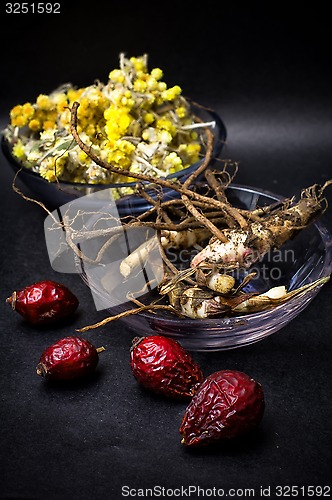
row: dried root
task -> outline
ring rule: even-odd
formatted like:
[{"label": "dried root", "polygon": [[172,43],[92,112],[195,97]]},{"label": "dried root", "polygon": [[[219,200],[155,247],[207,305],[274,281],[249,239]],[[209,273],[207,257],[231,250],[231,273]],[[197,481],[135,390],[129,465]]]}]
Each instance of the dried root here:
[{"label": "dried root", "polygon": [[[207,127],[206,132],[207,143],[204,161],[183,183],[165,178],[153,177],[142,172],[136,173],[115,167],[96,155],[91,147],[83,142],[77,130],[77,110],[80,103],[74,102],[71,111],[71,133],[78,146],[98,165],[114,173],[136,178],[136,193],[149,203],[150,209],[138,216],[126,216],[116,225],[104,226],[101,230],[97,225],[90,229],[73,230],[73,221],[64,216],[60,224],[56,219],[54,225],[66,233],[66,242],[80,260],[90,264],[101,264],[105,254],[122,232],[137,228],[156,230],[156,236],[144,242],[120,263],[120,272],[123,279],[127,279],[148,260],[154,251],[159,251],[164,267],[164,279],[159,288],[160,299],[167,298],[168,304],[153,303],[144,305],[136,299],[132,302],[137,306],[110,317],[94,325],[84,327],[76,331],[82,332],[134,314],[164,310],[180,316],[199,318],[255,312],[274,307],[327,282],[330,277],[324,277],[311,284],[289,292],[283,287],[272,288],[263,294],[242,292],[245,287],[256,274],[247,272],[240,283],[236,283],[232,273],[235,269],[249,269],[271,249],[280,247],[298,232],[309,225],[327,209],[327,202],[323,192],[332,183],[332,179],[321,186],[315,185],[303,190],[298,201],[292,198],[263,207],[255,207],[251,210],[239,209],[230,203],[227,196],[227,189],[232,182],[238,169],[237,163],[229,160],[219,161],[218,169],[210,166],[213,147],[213,136]],[[168,256],[169,247],[179,250],[183,248],[199,250],[185,270],[178,269]],[[76,242],[101,237],[103,242],[96,256],[92,257],[84,254]],[[177,193],[177,198],[164,200],[163,189],[169,189]],[[24,196],[16,186],[15,191],[29,201],[36,201]],[[108,214],[100,214],[100,218],[107,222]]]}]

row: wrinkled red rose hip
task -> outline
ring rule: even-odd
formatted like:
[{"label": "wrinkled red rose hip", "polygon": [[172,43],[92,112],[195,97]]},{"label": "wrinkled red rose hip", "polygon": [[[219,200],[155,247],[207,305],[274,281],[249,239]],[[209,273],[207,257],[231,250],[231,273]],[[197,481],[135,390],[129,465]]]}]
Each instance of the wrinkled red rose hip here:
[{"label": "wrinkled red rose hip", "polygon": [[99,352],[104,351],[103,347],[96,349],[89,341],[78,336],[72,336],[61,339],[47,348],[42,354],[36,369],[37,374],[53,380],[68,380],[85,377],[93,373],[99,361]]},{"label": "wrinkled red rose hip", "polygon": [[212,374],[204,380],[186,409],[179,431],[182,436],[182,443],[188,446],[196,446],[214,443],[223,440],[237,437],[254,429],[261,421],[265,406],[262,386],[243,372],[232,370],[223,370]]},{"label": "wrinkled red rose hip", "polygon": [[61,320],[68,317],[74,313],[80,303],[77,298],[68,288],[61,284],[50,280],[45,280],[33,284],[13,293],[6,301],[12,306],[12,309],[19,313],[27,322],[37,325],[48,324]]},{"label": "wrinkled red rose hip", "polygon": [[134,339],[130,354],[130,364],[133,375],[140,384],[153,392],[174,398],[185,398],[192,397],[198,385],[203,379],[202,371],[189,353],[175,340],[159,335],[156,335],[147,337]]}]

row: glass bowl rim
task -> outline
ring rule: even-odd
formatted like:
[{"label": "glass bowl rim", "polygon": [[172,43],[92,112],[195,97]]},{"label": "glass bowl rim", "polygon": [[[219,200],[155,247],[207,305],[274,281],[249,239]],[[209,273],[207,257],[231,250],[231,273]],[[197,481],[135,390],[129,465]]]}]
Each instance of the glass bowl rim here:
[{"label": "glass bowl rim", "polygon": [[[195,335],[199,334],[196,329],[199,324],[206,326],[218,326],[226,328],[239,321],[249,323],[260,319],[267,320],[274,311],[286,310],[292,305],[297,304],[297,309],[300,310],[316,296],[323,286],[323,283],[317,286],[296,297],[291,298],[290,300],[284,303],[262,311],[234,316],[224,317],[205,318],[205,319],[180,318],[170,314],[166,316],[158,317],[158,311],[154,314],[147,311],[138,312],[136,316],[151,320],[156,319],[164,322],[171,327],[175,325],[188,325],[188,327],[195,325],[195,330]],[[332,235],[322,220],[318,219],[315,223],[314,221],[311,226],[316,228],[324,244],[326,253],[320,278],[326,277],[330,275],[332,271]],[[240,191],[251,192],[262,196],[266,196],[278,201],[285,199],[285,196],[267,190],[235,183],[231,183],[229,187]],[[125,303],[117,306],[106,308],[107,311],[124,310]],[[90,288],[91,285],[84,276],[84,272],[81,271],[80,276]],[[244,332],[237,332],[232,329],[232,335],[245,336]],[[97,294],[101,293],[96,284],[91,284]],[[81,262],[76,261],[82,271]],[[216,336],[215,332],[211,337]],[[204,330],[202,333],[206,337]],[[126,321],[127,317],[122,320]],[[131,304],[130,302],[125,304]]]}]

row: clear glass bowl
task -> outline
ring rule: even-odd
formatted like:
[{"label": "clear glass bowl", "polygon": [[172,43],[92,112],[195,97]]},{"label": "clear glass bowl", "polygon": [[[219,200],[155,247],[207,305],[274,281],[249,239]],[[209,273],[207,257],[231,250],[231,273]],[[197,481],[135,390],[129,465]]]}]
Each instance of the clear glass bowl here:
[{"label": "clear glass bowl", "polygon": [[[16,174],[21,169],[18,175],[20,180],[26,185],[39,201],[43,202],[50,210],[55,209],[80,197],[105,190],[105,198],[110,191],[122,187],[135,187],[135,183],[99,184],[82,184],[62,181],[51,183],[44,179],[38,174],[24,167],[11,153],[11,147],[2,135],[1,145],[3,153],[9,164]],[[213,163],[220,154],[226,139],[227,134],[225,125],[219,115],[213,111],[199,106],[192,105],[192,111],[199,119],[205,122],[215,121],[215,128],[211,128],[214,138],[214,143],[211,163]],[[139,196],[129,195],[120,198],[117,202],[118,211],[120,216],[134,213],[139,214],[147,209],[147,202]],[[182,182],[195,170],[201,165],[203,158],[200,161],[182,170],[168,176],[167,179],[177,179]],[[178,195],[172,190],[164,189],[164,194],[165,198],[173,198]],[[151,191],[151,196],[155,197],[155,191]]]},{"label": "clear glass bowl", "polygon": [[[146,336],[153,334],[165,335],[177,339],[186,349],[194,351],[216,351],[242,347],[261,340],[284,327],[302,311],[314,298],[322,287],[320,286],[290,300],[285,304],[257,313],[209,319],[189,319],[176,317],[167,311],[144,312],[121,319],[122,323],[137,335]],[[299,233],[282,247],[283,256],[281,260],[270,254],[263,259],[256,268],[258,272],[257,277],[248,284],[245,290],[263,292],[274,286],[284,285],[290,291],[329,275],[332,270],[332,236],[320,220]],[[279,195],[253,188],[234,184],[228,188],[227,196],[234,206],[249,209],[270,204],[283,198]],[[83,263],[78,261],[77,266],[82,278],[100,300],[109,303],[109,293],[98,279],[88,282]],[[119,306],[109,307],[106,312],[112,315],[134,307],[130,302]],[[144,297],[144,303],[150,303],[158,292],[152,292]],[[112,281],[116,282],[117,277],[112,275]]]}]

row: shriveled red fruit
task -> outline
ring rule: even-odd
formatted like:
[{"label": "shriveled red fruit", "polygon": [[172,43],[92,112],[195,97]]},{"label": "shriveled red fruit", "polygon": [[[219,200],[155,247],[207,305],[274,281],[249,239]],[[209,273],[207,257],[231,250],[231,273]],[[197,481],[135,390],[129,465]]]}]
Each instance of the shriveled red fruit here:
[{"label": "shriveled red fruit", "polygon": [[79,304],[77,297],[65,286],[56,282],[48,280],[43,280],[28,286],[18,291],[14,291],[12,295],[5,301],[12,305],[12,309],[16,311],[28,322],[36,325],[49,324],[60,320],[66,318],[74,313]]},{"label": "shriveled red fruit", "polygon": [[134,338],[130,353],[130,363],[133,375],[140,384],[156,393],[175,398],[185,398],[192,397],[198,385],[203,379],[202,371],[189,353],[182,347],[180,343],[173,339],[157,335],[140,338]]},{"label": "shriveled red fruit", "polygon": [[263,416],[265,406],[262,385],[243,372],[232,370],[221,370],[210,375],[201,384],[186,410],[179,430],[182,437],[182,444],[189,446],[196,446],[214,443],[218,441],[234,438],[253,430],[260,422]]},{"label": "shriveled red fruit", "polygon": [[96,349],[88,340],[78,336],[69,336],[58,341],[44,350],[41,356],[38,364],[36,368],[37,374],[53,380],[69,380],[84,377],[93,373],[99,361],[99,353],[105,349],[102,347]]}]

